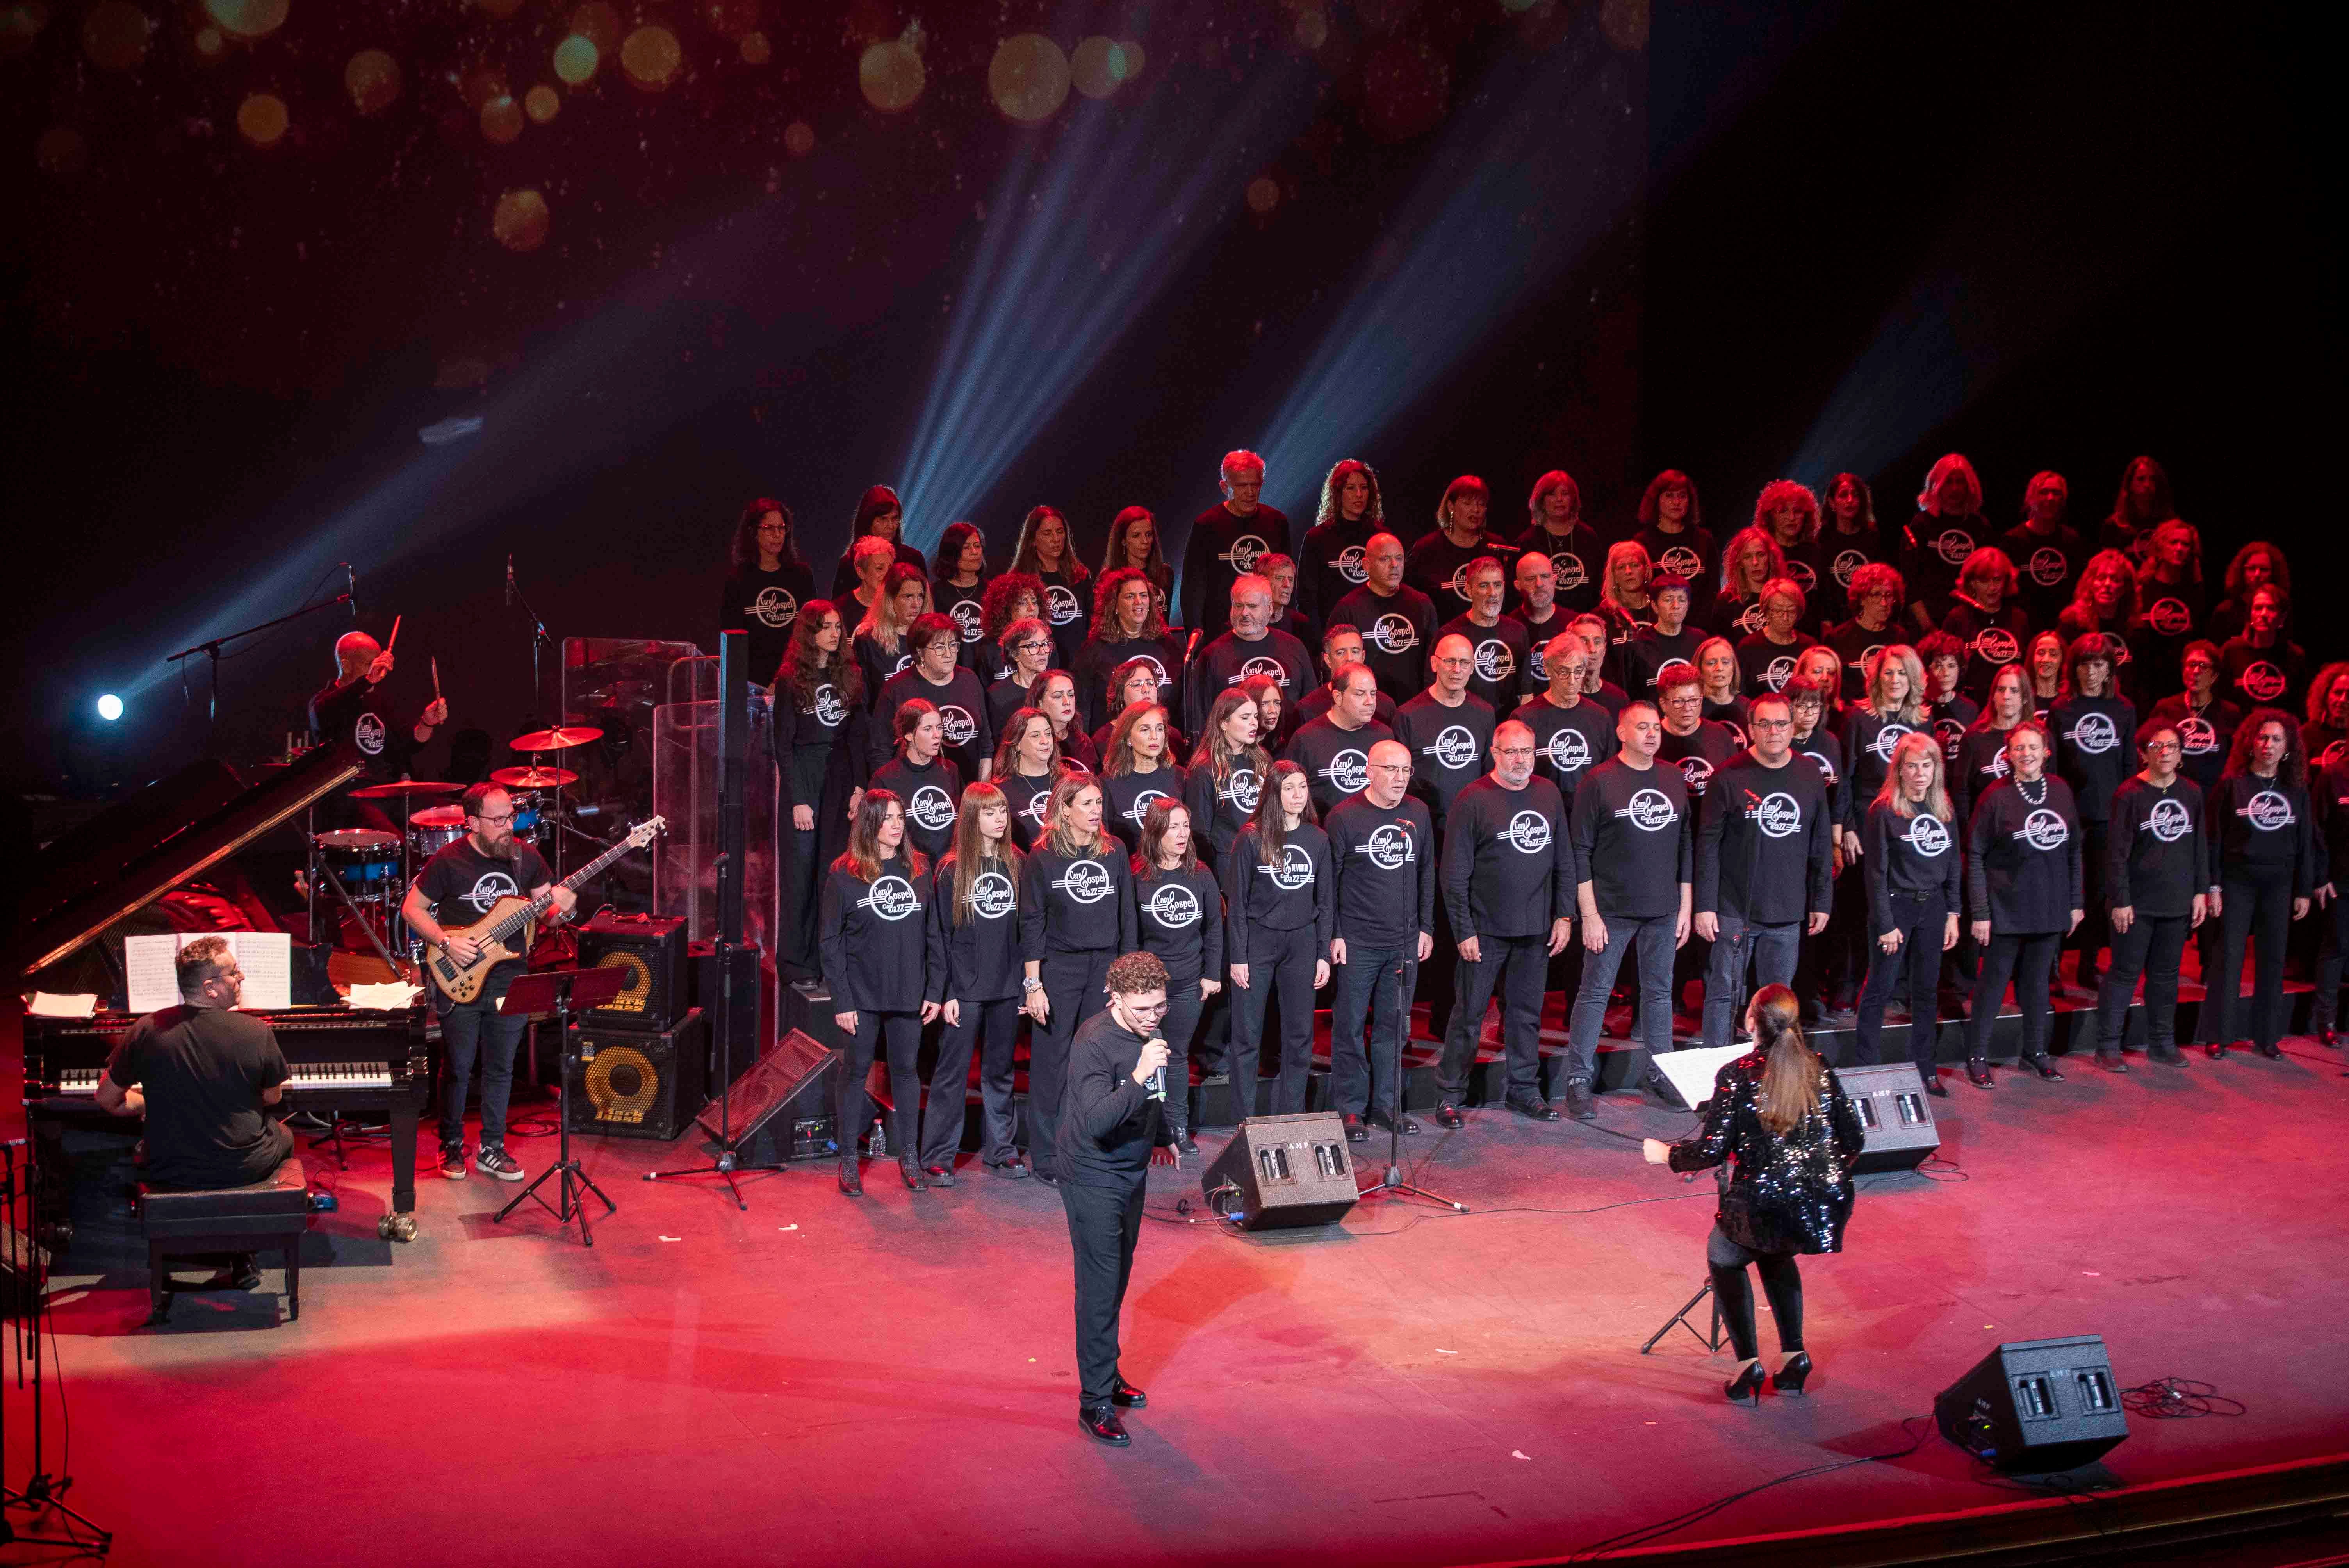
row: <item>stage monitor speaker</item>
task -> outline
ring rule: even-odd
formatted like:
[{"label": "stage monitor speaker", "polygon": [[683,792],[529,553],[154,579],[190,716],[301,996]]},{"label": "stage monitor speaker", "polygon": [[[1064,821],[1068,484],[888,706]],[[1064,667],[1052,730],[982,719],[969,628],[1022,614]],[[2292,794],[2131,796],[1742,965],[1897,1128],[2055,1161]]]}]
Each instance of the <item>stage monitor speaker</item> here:
[{"label": "stage monitor speaker", "polygon": [[734,949],[732,955],[736,1004],[730,1061],[717,1034],[722,976],[715,944],[697,942],[688,944],[690,1002],[710,1020],[709,1072],[714,1093],[724,1088],[720,1077],[730,1069],[737,1081],[760,1059],[761,983],[760,949],[748,944]]},{"label": "stage monitor speaker", "polygon": [[1837,1068],[1837,1076],[1859,1113],[1865,1132],[1865,1147],[1852,1167],[1853,1174],[1914,1169],[1939,1150],[1940,1139],[1928,1094],[1914,1064],[1905,1063]]},{"label": "stage monitor speaker", "polygon": [[1951,1442],[2002,1471],[2044,1475],[2080,1468],[2100,1458],[2128,1436],[2120,1389],[2100,1336],[2088,1336],[2002,1344],[1934,1400],[1938,1429]]},{"label": "stage monitor speaker", "polygon": [[[799,1127],[798,1119],[830,1121],[831,1107],[820,1099],[808,1099],[807,1090],[825,1079],[842,1059],[840,1051],[824,1046],[802,1030],[793,1029],[723,1094],[702,1110],[698,1122],[712,1139],[730,1135],[750,1163],[776,1163],[801,1155],[801,1146],[830,1134],[813,1127]],[[787,1127],[777,1121],[780,1113],[804,1099],[796,1118]]]},{"label": "stage monitor speaker", "polygon": [[1359,1191],[1341,1119],[1334,1110],[1247,1118],[1201,1179],[1209,1210],[1236,1222],[1246,1232],[1335,1223],[1355,1205]]},{"label": "stage monitor speaker", "polygon": [[627,985],[616,996],[582,1015],[581,1021],[599,1027],[632,1029],[657,1033],[668,1029],[689,1007],[684,919],[605,913],[578,928],[578,966],[583,967],[616,967],[627,973]]},{"label": "stage monitor speaker", "polygon": [[1712,1099],[1713,1082],[1720,1068],[1754,1050],[1751,1043],[1720,1047],[1692,1047],[1651,1057],[1644,1084],[1662,1102],[1674,1109],[1692,1110]]},{"label": "stage monitor speaker", "polygon": [[703,1019],[698,1010],[691,1010],[672,1028],[654,1034],[593,1024],[573,1025],[575,1049],[565,1057],[565,1111],[572,1131],[669,1141],[680,1136],[705,1099]]}]

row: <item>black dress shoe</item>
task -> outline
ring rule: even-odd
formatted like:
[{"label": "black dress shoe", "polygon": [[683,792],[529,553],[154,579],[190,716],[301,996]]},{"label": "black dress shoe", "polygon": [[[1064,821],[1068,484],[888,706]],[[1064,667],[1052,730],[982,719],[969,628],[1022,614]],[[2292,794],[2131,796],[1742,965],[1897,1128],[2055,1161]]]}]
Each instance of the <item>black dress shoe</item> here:
[{"label": "black dress shoe", "polygon": [[853,1197],[862,1197],[863,1191],[858,1165],[854,1157],[841,1161],[838,1174],[838,1181],[841,1191],[845,1195]]},{"label": "black dress shoe", "polygon": [[2148,1057],[2152,1061],[2165,1065],[2175,1066],[2186,1066],[2186,1059],[2175,1045],[2155,1045],[2148,1047]]},{"label": "black dress shoe", "polygon": [[2320,1045],[2328,1047],[2337,1047],[2342,1037],[2339,1032],[2330,1026],[2324,1026],[2316,1033]]},{"label": "black dress shoe", "polygon": [[1511,1109],[1520,1115],[1537,1121],[1555,1122],[1561,1119],[1561,1112],[1542,1099],[1513,1099],[1508,1102]]},{"label": "black dress shoe", "polygon": [[1801,1394],[1813,1364],[1806,1353],[1798,1352],[1791,1357],[1773,1378],[1773,1388],[1780,1393]]},{"label": "black dress shoe", "polygon": [[1359,1144],[1367,1142],[1369,1134],[1359,1115],[1350,1113],[1343,1115],[1341,1119],[1346,1139],[1349,1143]]},{"label": "black dress shoe", "polygon": [[1949,1098],[1949,1092],[1936,1073],[1926,1080],[1925,1088],[1927,1093],[1937,1098]]},{"label": "black dress shoe", "polygon": [[1464,1124],[1464,1119],[1459,1108],[1447,1101],[1440,1104],[1436,1113],[1439,1125],[1448,1130],[1461,1129]]},{"label": "black dress shoe", "polygon": [[1148,1397],[1144,1391],[1130,1384],[1118,1375],[1111,1401],[1112,1405],[1125,1408],[1142,1408],[1148,1405]]},{"label": "black dress shoe", "polygon": [[1175,1133],[1172,1146],[1179,1156],[1185,1158],[1197,1158],[1200,1153],[1199,1147],[1185,1130]]},{"label": "black dress shoe", "polygon": [[2102,1069],[2117,1074],[2126,1074],[2131,1071],[2120,1051],[2098,1051],[2095,1055],[2095,1063]]},{"label": "black dress shoe", "polygon": [[1746,1367],[1737,1378],[1723,1385],[1725,1397],[1731,1403],[1749,1399],[1758,1408],[1760,1393],[1767,1378],[1757,1361]]},{"label": "black dress shoe", "polygon": [[915,1157],[909,1155],[901,1157],[898,1162],[902,1179],[908,1190],[917,1191],[926,1190],[926,1186],[922,1168]]},{"label": "black dress shoe", "polygon": [[262,1281],[256,1256],[251,1253],[237,1253],[233,1264],[229,1288],[248,1293],[259,1290]]},{"label": "black dress shoe", "polygon": [[936,1187],[950,1188],[956,1185],[956,1174],[950,1167],[941,1166],[929,1166],[925,1168],[924,1173],[929,1184]]},{"label": "black dress shoe", "polygon": [[2227,1047],[2221,1042],[2211,1042],[2204,1044],[2205,1054],[2209,1059],[2219,1060],[2223,1058]]},{"label": "black dress shoe", "polygon": [[2263,1043],[2256,1047],[2257,1053],[2263,1057],[2272,1060],[2282,1060],[2282,1055],[2279,1045],[2272,1043]]},{"label": "black dress shoe", "polygon": [[1597,1119],[1596,1107],[1587,1085],[1578,1081],[1565,1085],[1566,1113],[1578,1121],[1591,1121]]},{"label": "black dress shoe", "polygon": [[1024,1162],[1016,1159],[1002,1162],[988,1162],[988,1169],[997,1176],[1011,1180],[1024,1180],[1030,1175],[1030,1170]]},{"label": "black dress shoe", "polygon": [[1975,1087],[1984,1089],[1994,1089],[1994,1080],[1987,1062],[1981,1060],[1969,1060],[1966,1068],[1969,1079]]},{"label": "black dress shoe", "polygon": [[1129,1446],[1131,1439],[1112,1406],[1105,1405],[1080,1408],[1079,1423],[1088,1434],[1099,1440],[1112,1446]]},{"label": "black dress shoe", "polygon": [[2047,1057],[2042,1056],[2033,1059],[2031,1064],[2037,1076],[2044,1081],[2055,1082],[2065,1081],[2063,1074],[2055,1068]]}]

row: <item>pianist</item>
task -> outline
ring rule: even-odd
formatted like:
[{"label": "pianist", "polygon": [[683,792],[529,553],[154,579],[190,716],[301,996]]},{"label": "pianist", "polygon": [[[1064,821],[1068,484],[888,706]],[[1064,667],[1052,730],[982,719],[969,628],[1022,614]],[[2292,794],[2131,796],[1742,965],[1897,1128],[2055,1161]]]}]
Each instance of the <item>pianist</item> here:
[{"label": "pianist", "polygon": [[200,937],[185,944],[176,956],[181,1004],[141,1018],[118,1043],[96,1089],[96,1104],[115,1116],[145,1117],[142,1175],[152,1183],[189,1189],[227,1188],[264,1181],[293,1150],[292,1135],[264,1109],[279,1103],[290,1071],[267,1023],[237,1011],[243,977],[236,958],[221,937]]}]

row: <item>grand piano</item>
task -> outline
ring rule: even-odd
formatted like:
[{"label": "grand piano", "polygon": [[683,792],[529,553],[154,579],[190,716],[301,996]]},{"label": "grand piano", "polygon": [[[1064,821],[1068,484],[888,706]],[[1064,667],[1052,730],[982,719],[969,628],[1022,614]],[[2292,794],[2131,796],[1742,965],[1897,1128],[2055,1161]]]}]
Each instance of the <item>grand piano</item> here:
[{"label": "grand piano", "polygon": [[[30,869],[21,920],[7,958],[28,989],[53,975],[78,975],[71,988],[107,990],[119,972],[121,931],[160,899],[341,789],[363,771],[357,752],[347,746],[316,750],[249,787],[219,763],[201,763],[149,787],[46,848]],[[273,1027],[292,1075],[283,1099],[294,1110],[388,1113],[394,1177],[391,1207],[378,1229],[387,1239],[413,1239],[418,1117],[429,1073],[426,1008],[366,1010],[320,1004],[256,1013]],[[114,1045],[138,1019],[133,1014],[105,1010],[82,1018],[25,1017],[25,1104],[40,1169],[61,1172],[64,1130],[76,1124],[121,1130],[133,1124],[97,1109],[97,1083]],[[64,1214],[61,1191],[44,1194],[47,1212]]]}]

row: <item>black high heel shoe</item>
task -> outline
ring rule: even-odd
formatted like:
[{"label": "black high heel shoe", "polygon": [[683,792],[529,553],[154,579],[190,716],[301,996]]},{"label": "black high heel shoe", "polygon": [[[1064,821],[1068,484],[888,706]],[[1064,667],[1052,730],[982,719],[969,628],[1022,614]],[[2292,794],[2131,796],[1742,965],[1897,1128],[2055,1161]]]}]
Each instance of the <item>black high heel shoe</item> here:
[{"label": "black high heel shoe", "polygon": [[1773,1377],[1772,1385],[1775,1390],[1787,1394],[1800,1395],[1813,1366],[1811,1359],[1806,1353],[1797,1353]]},{"label": "black high heel shoe", "polygon": [[1758,1408],[1760,1393],[1765,1382],[1765,1376],[1758,1360],[1747,1366],[1735,1379],[1724,1384],[1724,1396],[1731,1403],[1749,1398]]}]

